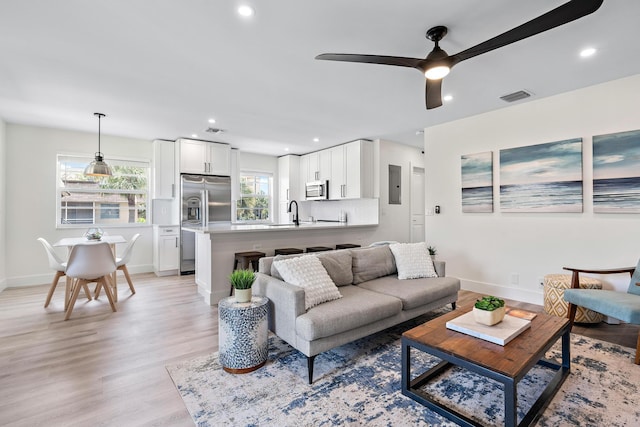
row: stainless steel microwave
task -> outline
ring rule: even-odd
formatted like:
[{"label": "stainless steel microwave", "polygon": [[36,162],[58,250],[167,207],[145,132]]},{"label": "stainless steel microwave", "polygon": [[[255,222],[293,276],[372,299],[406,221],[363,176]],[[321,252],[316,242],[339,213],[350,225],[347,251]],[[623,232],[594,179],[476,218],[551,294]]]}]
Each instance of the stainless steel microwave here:
[{"label": "stainless steel microwave", "polygon": [[328,179],[324,181],[315,181],[306,183],[305,188],[305,200],[327,200],[329,196],[329,184]]}]

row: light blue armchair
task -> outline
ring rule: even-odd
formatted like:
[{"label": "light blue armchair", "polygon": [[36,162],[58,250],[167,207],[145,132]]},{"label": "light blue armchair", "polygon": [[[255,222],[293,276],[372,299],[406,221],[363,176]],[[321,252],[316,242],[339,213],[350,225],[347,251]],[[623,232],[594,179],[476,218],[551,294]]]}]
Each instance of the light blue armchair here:
[{"label": "light blue armchair", "polygon": [[[577,306],[583,307],[623,321],[632,324],[640,324],[640,260],[636,267],[602,270],[582,269],[563,267],[567,270],[572,271],[572,289],[565,290],[563,299],[569,303],[568,317],[572,326],[575,318]],[[579,273],[610,274],[629,273],[632,277],[626,293],[611,290],[579,289]],[[639,332],[637,343],[635,359],[635,364],[640,364],[640,334]]]}]

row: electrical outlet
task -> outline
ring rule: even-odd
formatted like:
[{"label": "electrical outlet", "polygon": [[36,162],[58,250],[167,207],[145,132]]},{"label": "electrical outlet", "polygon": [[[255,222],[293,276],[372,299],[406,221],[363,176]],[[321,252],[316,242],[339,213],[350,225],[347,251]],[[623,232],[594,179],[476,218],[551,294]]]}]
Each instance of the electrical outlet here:
[{"label": "electrical outlet", "polygon": [[519,284],[519,274],[517,273],[511,273],[510,282],[512,285],[516,285]]},{"label": "electrical outlet", "polygon": [[260,244],[254,244],[253,247],[254,250],[261,249],[262,247],[262,245]]}]

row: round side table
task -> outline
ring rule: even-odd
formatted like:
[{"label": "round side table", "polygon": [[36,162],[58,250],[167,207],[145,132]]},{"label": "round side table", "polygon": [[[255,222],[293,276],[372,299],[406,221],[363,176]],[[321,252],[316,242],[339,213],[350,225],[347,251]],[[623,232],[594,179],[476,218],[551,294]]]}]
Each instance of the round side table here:
[{"label": "round side table", "polygon": [[268,322],[267,318],[268,308],[268,297],[253,296],[251,302],[243,303],[236,302],[235,297],[227,297],[218,302],[219,316],[219,361],[226,372],[237,374],[246,373],[256,370],[265,364],[268,356]]}]

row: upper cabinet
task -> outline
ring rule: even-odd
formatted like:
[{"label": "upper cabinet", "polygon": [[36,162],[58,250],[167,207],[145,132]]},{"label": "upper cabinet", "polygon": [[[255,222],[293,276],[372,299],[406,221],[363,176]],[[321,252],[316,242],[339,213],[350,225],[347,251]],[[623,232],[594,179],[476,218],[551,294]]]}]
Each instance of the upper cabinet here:
[{"label": "upper cabinet", "polygon": [[323,181],[331,178],[331,155],[329,150],[322,150],[301,156],[300,161],[300,175],[302,183],[317,181]]},{"label": "upper cabinet", "polygon": [[285,222],[289,221],[289,215],[287,211],[290,200],[304,200],[304,194],[301,192],[304,187],[304,183],[300,184],[300,160],[301,156],[295,155],[287,155],[278,158],[278,217],[280,222]]},{"label": "upper cabinet", "polygon": [[373,146],[371,141],[363,140],[358,140],[328,149],[331,154],[331,176],[329,180],[329,198],[335,200],[344,199],[365,198],[369,198],[373,197]]},{"label": "upper cabinet", "polygon": [[329,199],[333,200],[363,198],[373,198],[373,142],[366,140],[357,140],[342,145],[300,156],[300,182],[303,187],[305,182],[329,180]]},{"label": "upper cabinet", "polygon": [[278,193],[278,197],[281,202],[293,200],[300,200],[302,195],[301,191],[305,183],[301,184],[299,180],[300,168],[300,160],[301,156],[295,155],[287,155],[278,158],[278,176],[279,180]]},{"label": "upper cabinet", "polygon": [[215,175],[230,176],[230,158],[231,150],[230,145],[203,141],[184,139],[179,140],[180,148],[180,173],[191,173],[209,175]]},{"label": "upper cabinet", "polygon": [[175,142],[164,140],[153,140],[153,163],[152,176],[153,185],[152,198],[157,199],[171,199],[176,196],[175,175]]}]

